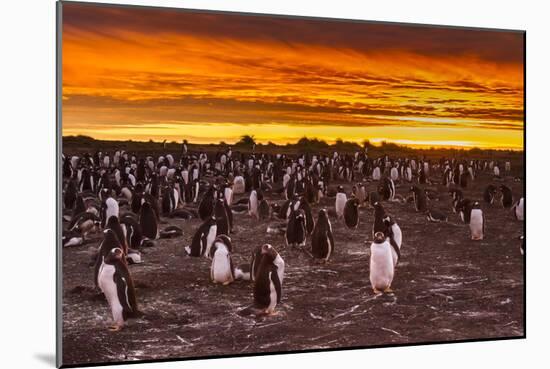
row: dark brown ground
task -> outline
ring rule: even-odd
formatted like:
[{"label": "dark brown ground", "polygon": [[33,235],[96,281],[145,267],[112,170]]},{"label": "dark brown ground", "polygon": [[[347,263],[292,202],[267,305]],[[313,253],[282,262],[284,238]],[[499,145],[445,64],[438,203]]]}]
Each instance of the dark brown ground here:
[{"label": "dark brown ground", "polygon": [[[524,335],[523,262],[517,237],[523,233],[523,224],[515,219],[510,211],[496,205],[482,204],[486,219],[486,235],[484,241],[470,241],[468,225],[459,223],[459,216],[450,212],[450,199],[444,186],[430,186],[439,189],[440,201],[430,201],[430,206],[449,213],[449,224],[429,224],[423,215],[415,212],[412,204],[383,203],[387,212],[396,218],[403,231],[402,259],[398,264],[393,284],[394,294],[374,297],[369,280],[369,248],[363,241],[371,235],[373,212],[371,208],[362,209],[359,229],[351,231],[332,218],[336,251],[328,265],[320,265],[311,261],[305,253],[283,249],[284,237],[266,234],[267,222],[259,222],[246,215],[235,215],[233,240],[235,264],[247,262],[253,246],[267,242],[279,250],[286,263],[282,305],[278,306],[279,315],[258,320],[239,316],[237,312],[252,302],[252,286],[250,282],[238,281],[228,286],[214,285],[209,279],[209,263],[208,259],[183,256],[182,249],[188,244],[200,221],[167,220],[161,227],[174,224],[184,228],[185,236],[171,240],[158,240],[156,247],[145,250],[144,264],[129,267],[135,281],[139,306],[146,316],[132,321],[120,332],[113,333],[106,330],[112,319],[106,300],[93,289],[93,270],[88,266],[90,246],[97,246],[98,242],[63,250],[63,363],[68,364],[171,358],[201,357],[220,355],[295,350],[520,336]],[[482,200],[482,191],[492,179],[484,174],[465,191],[466,197]],[[522,194],[523,182],[513,182],[510,177],[505,183],[512,188],[517,199]],[[334,208],[334,199],[324,199],[322,206]],[[408,185],[398,186],[398,193],[406,197]],[[314,207],[315,218],[320,205]],[[369,190],[376,186],[370,182]]]}]

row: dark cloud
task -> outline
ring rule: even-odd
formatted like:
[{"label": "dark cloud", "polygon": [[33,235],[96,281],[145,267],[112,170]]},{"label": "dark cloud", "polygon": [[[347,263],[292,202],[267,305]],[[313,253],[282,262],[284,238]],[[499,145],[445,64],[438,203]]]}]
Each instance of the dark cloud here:
[{"label": "dark cloud", "polygon": [[323,20],[308,18],[292,18],[269,16],[186,11],[152,8],[105,6],[91,4],[63,3],[64,33],[78,30],[95,33],[109,38],[118,37],[133,42],[140,42],[136,39],[129,39],[123,31],[129,31],[151,35],[169,33],[177,33],[203,36],[281,42],[292,48],[294,44],[308,44],[329,47],[346,48],[360,52],[404,50],[427,56],[471,56],[490,61],[523,64],[524,35],[522,32],[459,28],[437,27],[414,25],[369,23],[353,21]]}]

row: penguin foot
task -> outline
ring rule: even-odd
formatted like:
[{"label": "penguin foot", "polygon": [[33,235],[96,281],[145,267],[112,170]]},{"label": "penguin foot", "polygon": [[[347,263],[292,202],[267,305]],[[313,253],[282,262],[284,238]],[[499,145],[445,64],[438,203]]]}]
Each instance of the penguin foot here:
[{"label": "penguin foot", "polygon": [[108,330],[112,332],[116,332],[121,330],[123,326],[116,324],[113,325],[108,327]]},{"label": "penguin foot", "polygon": [[390,294],[388,293],[393,293],[394,291],[389,287],[387,288],[382,292],[387,293]]},{"label": "penguin foot", "polygon": [[225,283],[224,281],[222,285],[225,286],[230,285],[228,284],[232,283],[232,281],[225,281]]},{"label": "penguin foot", "polygon": [[373,291],[375,295],[379,295],[383,293],[383,292],[375,288],[374,287]]}]

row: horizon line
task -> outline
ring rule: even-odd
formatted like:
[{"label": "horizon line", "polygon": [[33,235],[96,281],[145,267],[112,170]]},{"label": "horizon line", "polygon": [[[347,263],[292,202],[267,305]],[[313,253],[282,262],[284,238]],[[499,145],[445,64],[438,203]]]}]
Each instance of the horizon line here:
[{"label": "horizon line", "polygon": [[[369,139],[365,138],[362,142],[346,140],[339,138],[335,138],[333,142],[328,142],[325,140],[315,137],[302,136],[294,141],[288,141],[284,143],[279,143],[271,141],[263,142],[255,142],[256,145],[267,146],[275,146],[282,147],[292,145],[297,145],[300,140],[305,138],[311,141],[315,140],[325,143],[330,146],[334,146],[339,140],[345,143],[356,144],[363,147],[363,142],[368,142],[370,146],[377,148],[382,148],[384,144],[389,144],[404,148],[415,150],[461,150],[468,151],[472,150],[499,151],[525,152],[525,146],[520,148],[503,146],[485,147],[464,145],[424,144],[405,144],[394,140],[380,139],[379,138]],[[62,139],[82,137],[96,141],[115,142],[126,142],[147,143],[162,144],[164,141],[156,141],[152,139],[146,140],[128,138],[124,139],[109,139],[97,138],[84,134],[76,135],[72,134],[70,135],[62,135]],[[188,139],[182,138],[180,142],[173,140],[165,139],[167,144],[176,144],[181,145],[183,140],[186,140],[188,145],[194,145],[199,146],[201,145],[216,146],[223,144],[230,146],[234,146],[238,144],[240,138],[233,142],[229,142],[222,140],[215,142],[193,142]],[[255,135],[244,135],[253,137]]]}]

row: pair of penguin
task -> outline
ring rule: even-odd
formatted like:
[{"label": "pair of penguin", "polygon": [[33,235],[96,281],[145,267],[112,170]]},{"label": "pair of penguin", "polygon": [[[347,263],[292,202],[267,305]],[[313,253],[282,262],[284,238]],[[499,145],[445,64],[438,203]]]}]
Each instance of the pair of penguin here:
[{"label": "pair of penguin", "polygon": [[240,311],[239,314],[243,316],[253,314],[257,316],[267,315],[271,315],[275,313],[275,307],[281,302],[282,294],[282,287],[284,276],[285,262],[272,245],[267,244],[254,248],[250,268],[250,274],[251,278],[254,282],[253,289],[253,297],[254,301],[252,305]]},{"label": "pair of penguin", "polygon": [[94,277],[94,281],[97,287],[99,287],[105,296],[110,307],[113,320],[113,325],[108,328],[114,331],[120,330],[123,327],[126,320],[133,317],[137,317],[139,313],[133,281],[127,266],[126,257],[123,247],[114,229],[108,228],[104,232],[104,238],[99,248],[95,268]]},{"label": "pair of penguin", "polygon": [[399,226],[392,217],[386,215],[383,208],[380,203],[375,203],[375,223],[373,227],[373,241],[370,247],[371,254],[370,259],[369,277],[374,293],[379,294],[383,292],[392,293],[391,286],[393,280],[397,263],[401,255],[402,237],[402,232]]},{"label": "pair of penguin", "polygon": [[472,201],[468,199],[460,199],[457,203],[456,208],[458,212],[461,219],[464,223],[469,225],[471,238],[473,240],[483,240],[485,231],[485,218],[479,202],[477,201]]}]

